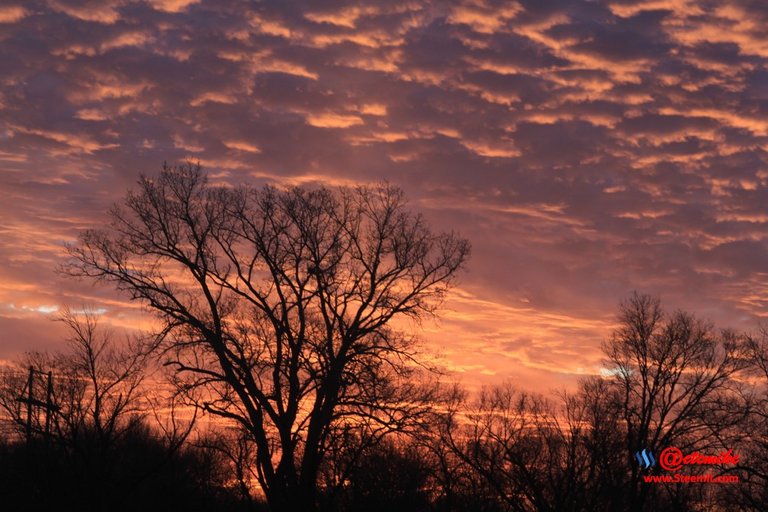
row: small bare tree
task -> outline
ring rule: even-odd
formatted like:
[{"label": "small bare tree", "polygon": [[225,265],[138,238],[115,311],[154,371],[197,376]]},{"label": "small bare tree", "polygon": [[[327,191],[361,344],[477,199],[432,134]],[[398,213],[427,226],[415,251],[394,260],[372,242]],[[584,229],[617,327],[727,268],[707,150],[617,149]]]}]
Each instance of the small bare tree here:
[{"label": "small bare tree", "polygon": [[[656,508],[704,505],[707,491],[701,486],[644,486],[639,466],[632,462],[634,452],[647,448],[657,455],[661,449],[673,445],[688,453],[697,450],[708,453],[744,446],[739,443],[751,437],[756,448],[764,440],[765,422],[757,408],[753,414],[751,391],[746,387],[748,360],[759,373],[766,371],[765,342],[746,343],[746,338],[728,330],[720,331],[684,312],[665,315],[657,298],[636,294],[620,305],[619,326],[604,347],[609,375],[584,380],[576,393],[562,395],[558,404],[504,385],[485,389],[474,402],[460,397],[441,422],[441,441],[454,458],[453,467],[467,467],[481,478],[499,501],[510,510],[525,511],[578,510],[644,510],[649,504]],[[758,489],[763,475],[757,464],[750,479]],[[749,499],[765,499],[753,492]]]},{"label": "small bare tree", "polygon": [[57,440],[65,448],[72,446],[83,436],[93,436],[104,446],[109,445],[138,419],[142,410],[143,392],[141,385],[145,376],[147,352],[138,342],[118,342],[113,332],[99,325],[98,314],[85,310],[78,314],[65,307],[58,320],[67,325],[69,336],[66,340],[66,349],[54,353],[42,352],[29,353],[22,357],[4,377],[0,399],[0,405],[21,431],[25,426],[27,412],[18,399],[29,384],[21,373],[31,366],[37,373],[31,384],[36,388],[37,401],[42,401],[47,393],[43,376],[51,371],[52,379],[48,425],[43,425],[42,414],[35,414],[32,419],[33,430],[39,435],[46,434]]},{"label": "small bare tree", "polygon": [[69,437],[77,436],[76,432],[85,428],[90,429],[102,443],[108,444],[140,417],[143,411],[143,394],[142,383],[145,377],[147,352],[140,344],[129,339],[122,343],[115,341],[113,332],[99,327],[97,315],[86,310],[81,314],[76,314],[66,307],[60,319],[65,323],[71,334],[67,341],[71,348],[66,352],[58,354],[54,359],[63,388],[60,392],[67,394],[56,398],[60,408],[62,421],[57,423],[57,428],[66,429]]},{"label": "small bare tree", "polygon": [[[36,499],[48,502],[45,489],[56,488],[59,479],[69,483],[62,498],[67,506],[100,509],[104,507],[122,468],[116,463],[122,456],[125,443],[142,436],[146,439],[143,421],[145,401],[143,382],[146,374],[147,352],[142,349],[143,342],[131,339],[123,340],[117,338],[116,333],[99,324],[98,315],[90,311],[76,312],[65,309],[59,319],[67,326],[69,334],[63,349],[56,352],[40,352],[26,354],[0,378],[0,407],[16,426],[18,432],[27,436],[30,441],[26,447],[26,461],[35,460],[43,469],[37,473],[31,464],[20,468],[31,487],[42,490]],[[21,404],[18,398],[22,395],[33,405]],[[29,368],[32,376],[29,380],[21,375]],[[127,486],[133,483],[122,477],[120,485]],[[57,468],[62,474],[54,475]]]},{"label": "small bare tree", "polygon": [[507,383],[483,389],[475,401],[460,400],[443,419],[439,444],[450,452],[439,454],[450,466],[450,476],[465,474],[477,482],[471,492],[475,494],[484,493],[487,501],[501,504],[503,509],[521,512],[542,511],[595,510],[608,509],[604,464],[617,456],[609,453],[609,459],[601,461],[598,457],[607,450],[611,437],[603,430],[610,428],[610,418],[595,401],[600,399],[595,394],[597,382],[585,382],[580,392],[572,396],[564,395],[561,408],[539,395],[518,391]]},{"label": "small bare tree", "polygon": [[413,339],[392,327],[397,318],[419,319],[433,313],[469,254],[469,242],[449,233],[432,233],[421,216],[408,212],[401,190],[387,185],[349,189],[210,187],[198,165],[187,164],[165,168],[157,179],[141,178],[138,190],[128,193],[123,207],[113,208],[108,229],[87,231],[70,251],[73,259],[64,269],[72,275],[108,281],[152,310],[163,325],[167,361],[176,371],[176,383],[201,409],[240,424],[255,445],[257,477],[273,510],[313,510],[316,505],[316,480],[330,436],[340,423],[368,422],[389,431],[402,429],[422,417],[431,392],[409,384],[417,354]]},{"label": "small bare tree", "polygon": [[742,449],[745,454],[742,464],[743,475],[739,486],[727,486],[725,500],[730,503],[738,503],[743,510],[768,510],[768,434],[768,364],[768,327],[762,326],[758,334],[749,338],[747,355],[752,385],[749,393],[743,402],[751,404],[749,417],[742,428],[745,437]]},{"label": "small bare tree", "polygon": [[463,393],[456,393],[454,402],[440,425],[441,442],[450,449],[455,458],[453,464],[458,467],[452,472],[459,473],[461,467],[466,467],[484,483],[478,490],[483,489],[494,499],[504,504],[505,508],[516,511],[542,510],[547,501],[539,485],[530,485],[530,480],[538,478],[534,473],[535,456],[539,455],[529,441],[528,431],[534,428],[537,416],[542,413],[544,404],[539,397],[520,392],[507,384],[483,389],[476,400],[468,401]]},{"label": "small bare tree", "polygon": [[[741,399],[743,395],[739,375],[746,367],[745,351],[746,339],[730,330],[716,331],[712,326],[687,313],[679,311],[665,316],[658,298],[636,293],[620,305],[620,325],[604,348],[619,398],[626,436],[626,452],[630,454],[642,449],[658,450],[674,445],[684,452],[696,450],[709,451],[727,449],[739,442],[745,434],[742,427],[750,412]],[[628,509],[642,510],[650,486],[642,485],[638,465],[631,465],[631,476],[626,495]]]}]

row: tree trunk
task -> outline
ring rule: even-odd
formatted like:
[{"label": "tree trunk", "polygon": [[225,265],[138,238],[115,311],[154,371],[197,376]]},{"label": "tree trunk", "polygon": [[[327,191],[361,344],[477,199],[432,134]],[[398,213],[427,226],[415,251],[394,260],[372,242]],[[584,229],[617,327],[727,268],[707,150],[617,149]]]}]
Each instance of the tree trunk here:
[{"label": "tree trunk", "polygon": [[267,502],[271,512],[317,512],[316,493],[315,486],[289,485],[287,484],[277,489],[272,489],[267,494]]}]

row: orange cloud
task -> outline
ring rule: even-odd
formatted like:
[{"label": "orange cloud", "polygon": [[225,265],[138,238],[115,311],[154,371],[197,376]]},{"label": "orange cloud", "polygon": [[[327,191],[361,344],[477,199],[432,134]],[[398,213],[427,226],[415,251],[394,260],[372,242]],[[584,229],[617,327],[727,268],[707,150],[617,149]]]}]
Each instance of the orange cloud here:
[{"label": "orange cloud", "polygon": [[157,10],[174,13],[184,12],[189,6],[200,3],[200,0],[149,0],[150,5]]},{"label": "orange cloud", "polygon": [[326,112],[328,113],[310,114],[307,117],[307,123],[315,127],[328,128],[346,128],[357,125],[363,124],[363,120],[358,116]]},{"label": "orange cloud", "polygon": [[0,6],[0,23],[14,23],[19,21],[27,16],[28,12],[24,8],[20,6],[9,5],[7,6]]}]

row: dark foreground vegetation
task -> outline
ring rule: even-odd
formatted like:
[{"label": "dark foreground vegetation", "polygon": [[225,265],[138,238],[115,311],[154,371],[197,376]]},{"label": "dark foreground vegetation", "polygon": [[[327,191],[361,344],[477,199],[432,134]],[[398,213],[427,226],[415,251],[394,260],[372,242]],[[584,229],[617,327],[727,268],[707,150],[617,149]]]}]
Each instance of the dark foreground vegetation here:
[{"label": "dark foreground vegetation", "polygon": [[[584,379],[576,390],[544,396],[502,384],[473,393],[439,382],[437,371],[424,365],[412,336],[391,328],[393,318],[419,319],[433,314],[469,255],[469,243],[452,233],[433,233],[421,217],[408,211],[400,190],[387,186],[349,190],[211,187],[197,165],[165,168],[158,179],[145,178],[112,213],[109,228],[85,232],[62,271],[77,277],[108,282],[153,313],[160,329],[150,335],[121,340],[99,326],[97,313],[64,311],[62,318],[72,332],[66,350],[56,353],[31,353],[4,370],[0,385],[0,411],[6,427],[0,448],[0,506],[5,510],[186,510],[527,512],[531,511],[768,510],[768,336],[720,330],[686,312],[663,311],[658,299],[636,293],[620,305],[617,330],[606,339],[602,374]],[[687,465],[672,471],[661,467],[663,450],[674,446],[683,454],[738,455],[738,461],[709,465]],[[688,475],[738,475],[739,483],[648,483],[646,478],[677,473]]]},{"label": "dark foreground vegetation", "polygon": [[[471,395],[456,387],[443,387],[423,427],[373,440],[360,438],[358,430],[340,431],[328,448],[318,475],[316,509],[332,511],[436,511],[768,510],[768,345],[764,336],[753,337],[716,329],[685,312],[665,313],[656,299],[637,294],[620,306],[620,326],[604,345],[606,375],[584,379],[576,391],[546,397],[501,385]],[[253,466],[254,449],[243,430],[229,427],[194,428],[194,418],[179,419],[175,405],[159,414],[152,408],[136,361],[99,331],[92,315],[76,322],[71,315],[65,318],[88,337],[74,336],[70,352],[53,355],[31,354],[4,375],[1,402],[12,433],[0,446],[0,490],[5,510],[269,510]],[[716,454],[730,449],[741,457],[738,464],[682,468],[681,474],[738,474],[740,482],[730,484],[648,484],[641,477],[667,473],[657,465],[644,469],[633,454],[644,447],[657,455],[666,446],[676,446],[686,453]],[[16,399],[24,394],[24,370],[32,363],[54,369],[53,400],[59,406],[46,423],[44,408],[32,415],[32,435],[27,442],[25,405]],[[94,393],[92,375],[97,372],[109,392]]]},{"label": "dark foreground vegetation", "polygon": [[212,450],[191,446],[173,450],[145,426],[137,424],[108,446],[101,444],[94,433],[84,433],[76,445],[67,446],[38,439],[29,444],[20,442],[3,444],[0,448],[0,493],[4,510],[140,511],[145,510],[229,511],[250,510],[228,483],[230,476],[220,454]]}]

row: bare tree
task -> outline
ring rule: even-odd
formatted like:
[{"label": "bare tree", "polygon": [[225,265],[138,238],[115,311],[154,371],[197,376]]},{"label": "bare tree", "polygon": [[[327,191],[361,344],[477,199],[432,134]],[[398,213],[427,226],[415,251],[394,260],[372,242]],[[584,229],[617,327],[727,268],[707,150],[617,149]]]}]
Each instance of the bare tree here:
[{"label": "bare tree", "polygon": [[115,440],[139,418],[143,405],[142,383],[145,377],[147,353],[141,341],[127,340],[123,343],[115,339],[115,333],[99,325],[98,315],[88,310],[76,313],[66,307],[58,319],[68,327],[69,336],[66,340],[66,349],[55,353],[39,352],[27,354],[18,361],[10,372],[6,372],[0,397],[0,405],[19,428],[24,428],[27,413],[18,398],[29,384],[21,373],[31,366],[36,373],[32,381],[38,402],[46,396],[44,375],[51,371],[52,381],[48,418],[44,426],[44,415],[38,409],[44,405],[38,405],[32,420],[33,430],[40,435],[48,435],[56,439],[66,447],[77,443],[82,436],[93,436],[105,447]]},{"label": "bare tree", "polygon": [[[613,382],[618,392],[626,435],[626,453],[631,454],[642,449],[658,450],[673,445],[686,452],[696,449],[706,451],[726,449],[740,441],[745,434],[742,427],[750,411],[740,399],[743,395],[738,375],[747,366],[744,356],[745,338],[729,330],[718,331],[690,314],[678,311],[668,316],[662,310],[659,299],[636,293],[620,306],[620,326],[604,347],[610,372],[614,375]],[[642,509],[651,487],[641,483],[639,466],[631,465],[630,482],[627,487],[627,509]]]},{"label": "bare tree", "polygon": [[768,510],[768,327],[762,326],[758,334],[750,337],[747,346],[747,360],[749,364],[750,380],[753,385],[742,402],[751,404],[749,417],[742,428],[745,438],[741,448],[745,456],[742,461],[743,476],[738,486],[727,486],[724,498],[729,503],[738,503],[743,510]]},{"label": "bare tree", "polygon": [[58,428],[69,429],[69,437],[76,435],[75,431],[84,427],[91,430],[102,443],[108,444],[134,421],[139,419],[143,411],[143,394],[142,383],[146,375],[147,352],[140,341],[127,339],[125,343],[119,343],[114,338],[114,333],[99,327],[97,314],[86,310],[78,315],[66,307],[59,319],[65,323],[71,334],[67,341],[71,349],[55,357],[59,378],[66,383],[60,393],[68,393],[66,397],[58,395],[56,402],[62,412],[62,422],[57,422]]},{"label": "bare tree", "polygon": [[[611,418],[602,405],[604,398],[599,380],[584,382],[581,391],[574,395],[563,394],[560,406],[537,395],[519,391],[507,383],[483,389],[475,401],[459,401],[441,423],[441,443],[454,456],[449,475],[472,473],[476,482],[473,493],[485,492],[489,499],[501,504],[504,510],[525,512],[611,509],[610,483],[607,467],[618,455],[610,452],[613,436]],[[608,456],[604,461],[598,458],[607,452]]]},{"label": "bare tree", "polygon": [[[459,396],[441,422],[441,442],[456,459],[451,464],[456,468],[468,468],[479,476],[507,509],[519,511],[586,510],[640,510],[657,508],[705,506],[712,497],[704,486],[645,486],[638,465],[633,462],[633,453],[646,448],[658,455],[661,449],[674,445],[686,453],[698,450],[708,454],[742,446],[742,441],[753,439],[755,450],[764,439],[765,422],[758,409],[752,414],[752,396],[746,380],[749,359],[755,370],[765,372],[765,343],[746,344],[746,338],[728,330],[719,331],[683,311],[665,315],[657,298],[636,294],[620,305],[619,326],[605,346],[607,375],[583,380],[577,392],[560,396],[559,404],[505,385],[484,389],[474,402]],[[751,472],[754,490],[759,489],[762,476],[758,464]],[[751,492],[751,499],[763,499],[758,492]]]},{"label": "bare tree", "polygon": [[503,504],[505,509],[516,511],[540,510],[545,501],[538,486],[528,485],[533,471],[533,458],[528,446],[524,444],[527,430],[531,427],[533,418],[529,412],[539,413],[540,403],[538,398],[519,392],[507,384],[489,388],[483,388],[475,401],[469,401],[466,394],[457,389],[452,402],[440,424],[440,442],[447,447],[455,458],[449,464],[454,467],[449,473],[467,473],[467,469],[485,484],[475,491],[484,490],[495,500]]},{"label": "bare tree", "polygon": [[[36,499],[48,502],[47,489],[60,488],[59,481],[70,482],[64,491],[71,506],[75,503],[95,509],[103,508],[119,478],[123,487],[131,486],[127,478],[118,477],[123,468],[115,462],[124,456],[124,446],[137,438],[151,440],[144,435],[145,389],[142,384],[146,375],[147,352],[143,348],[143,341],[135,338],[119,339],[115,332],[100,326],[98,314],[85,310],[80,313],[65,308],[59,319],[66,324],[69,333],[64,349],[53,353],[41,352],[26,354],[0,378],[0,408],[29,440],[25,448],[26,464],[18,469],[26,475],[30,487],[41,489]],[[19,399],[22,394],[27,399],[23,406]],[[29,368],[30,379],[23,376]],[[55,475],[56,468],[65,474]],[[44,469],[37,472],[36,463]]]},{"label": "bare tree", "polygon": [[315,508],[316,480],[330,434],[339,423],[366,420],[388,430],[398,430],[422,416],[428,394],[409,384],[417,354],[413,339],[392,327],[392,321],[401,318],[419,319],[433,313],[469,254],[469,242],[449,233],[432,234],[422,217],[408,212],[401,190],[386,185],[348,189],[210,187],[198,165],[165,166],[158,179],[141,178],[138,190],[128,193],[123,207],[113,208],[108,229],[87,231],[70,251],[74,260],[64,269],[73,275],[108,281],[152,310],[162,322],[168,363],[176,370],[176,383],[198,407],[243,426],[255,444],[257,476],[272,510],[311,510]]},{"label": "bare tree", "polygon": [[254,445],[251,441],[247,432],[238,426],[207,432],[194,442],[194,446],[205,451],[217,453],[229,468],[228,478],[244,503],[251,505],[253,501],[253,490],[250,481],[257,477],[252,463],[256,456],[252,453]]}]

